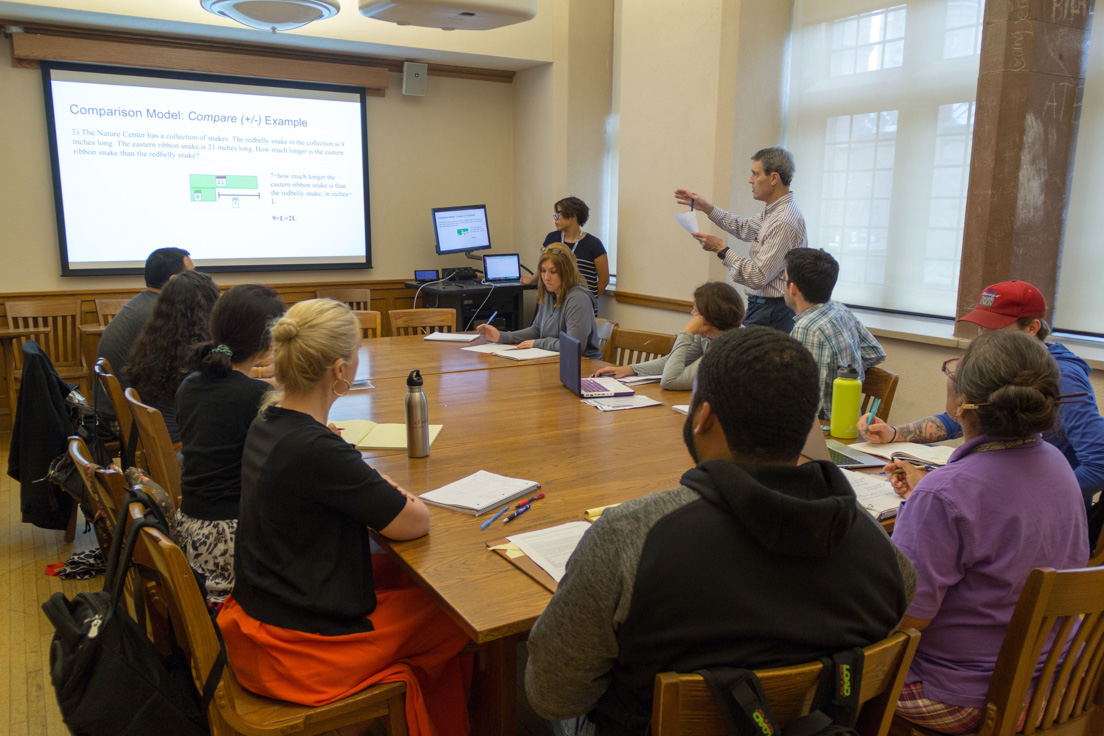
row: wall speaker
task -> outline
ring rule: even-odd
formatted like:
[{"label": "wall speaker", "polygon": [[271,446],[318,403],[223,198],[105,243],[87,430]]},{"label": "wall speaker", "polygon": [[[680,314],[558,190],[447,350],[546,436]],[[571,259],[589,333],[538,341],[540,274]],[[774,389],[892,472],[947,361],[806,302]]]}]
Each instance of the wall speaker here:
[{"label": "wall speaker", "polygon": [[409,95],[424,96],[426,93],[426,81],[428,65],[423,63],[404,62],[403,67],[403,77],[402,94]]}]

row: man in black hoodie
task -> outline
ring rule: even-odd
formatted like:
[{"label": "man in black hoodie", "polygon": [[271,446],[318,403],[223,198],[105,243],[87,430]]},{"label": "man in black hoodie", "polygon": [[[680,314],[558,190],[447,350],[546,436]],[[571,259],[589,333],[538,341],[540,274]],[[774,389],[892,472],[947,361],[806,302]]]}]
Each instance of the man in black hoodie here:
[{"label": "man in black hoodie", "polygon": [[633,500],[607,510],[582,539],[553,598],[530,632],[526,690],[535,711],[557,722],[558,734],[641,735],[648,734],[655,674],[666,671],[690,672],[715,666],[761,668],[790,665],[881,640],[895,629],[915,588],[915,572],[874,519],[858,505],[845,476],[829,462],[797,463],[818,408],[819,390],[817,363],[798,341],[776,330],[754,326],[721,335],[701,362],[683,435],[696,466],[684,474],[679,487]]}]

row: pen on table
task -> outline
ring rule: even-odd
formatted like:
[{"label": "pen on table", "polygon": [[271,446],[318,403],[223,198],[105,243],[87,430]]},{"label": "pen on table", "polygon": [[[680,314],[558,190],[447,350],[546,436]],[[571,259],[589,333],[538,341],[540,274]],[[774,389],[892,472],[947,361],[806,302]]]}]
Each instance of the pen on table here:
[{"label": "pen on table", "polygon": [[512,513],[503,518],[503,523],[507,523],[516,518],[530,509],[532,507],[527,504],[522,506]]},{"label": "pen on table", "polygon": [[497,519],[510,508],[509,503],[490,518],[481,524],[481,530],[485,530]]},{"label": "pen on table", "polygon": [[524,506],[530,505],[531,503],[544,497],[545,493],[542,491],[536,495],[517,504],[516,508],[519,509]]}]

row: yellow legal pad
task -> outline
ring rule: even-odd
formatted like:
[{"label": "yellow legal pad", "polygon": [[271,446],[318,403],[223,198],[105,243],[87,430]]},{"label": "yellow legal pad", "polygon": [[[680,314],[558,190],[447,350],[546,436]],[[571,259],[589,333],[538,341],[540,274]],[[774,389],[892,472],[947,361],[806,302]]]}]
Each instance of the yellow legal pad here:
[{"label": "yellow legal pad", "polygon": [[[333,423],[341,432],[341,437],[360,450],[407,449],[406,428],[404,424],[395,423],[385,424],[373,422],[369,420],[344,420]],[[429,442],[431,446],[443,428],[443,425],[429,425]]]}]

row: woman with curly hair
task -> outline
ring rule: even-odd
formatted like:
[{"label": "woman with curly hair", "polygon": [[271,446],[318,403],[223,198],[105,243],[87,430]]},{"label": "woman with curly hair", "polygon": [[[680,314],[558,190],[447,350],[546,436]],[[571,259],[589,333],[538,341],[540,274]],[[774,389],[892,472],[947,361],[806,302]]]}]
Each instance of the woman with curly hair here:
[{"label": "woman with curly hair", "polygon": [[174,401],[177,390],[186,376],[186,367],[195,345],[209,340],[208,320],[212,308],[219,296],[219,290],[209,275],[196,271],[187,271],[172,278],[161,291],[150,318],[132,347],[124,372],[128,384],[137,391],[143,402],[159,410],[163,416],[173,443],[179,442],[179,432],[175,416]]}]

